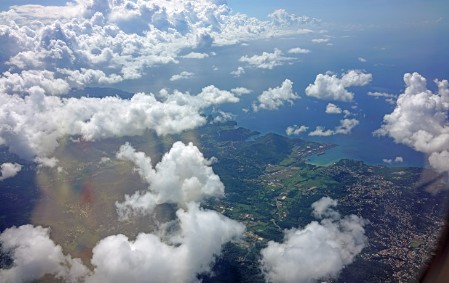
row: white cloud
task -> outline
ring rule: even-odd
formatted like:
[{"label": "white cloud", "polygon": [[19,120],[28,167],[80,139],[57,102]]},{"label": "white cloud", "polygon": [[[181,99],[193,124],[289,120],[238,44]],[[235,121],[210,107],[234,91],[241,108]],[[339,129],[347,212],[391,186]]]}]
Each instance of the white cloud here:
[{"label": "white cloud", "polygon": [[322,74],[317,75],[314,83],[308,85],[305,91],[306,95],[326,100],[352,101],[354,96],[353,92],[349,92],[346,88],[354,86],[362,86],[366,85],[372,81],[372,75],[368,73],[368,74],[358,70],[351,70],[343,74],[341,78],[339,78],[334,74],[330,73]]},{"label": "white cloud", "polygon": [[320,219],[326,217],[326,218],[339,219],[341,218],[340,214],[331,207],[335,207],[338,205],[338,201],[333,199],[329,197],[322,197],[321,199],[313,203],[312,204],[313,212],[312,210],[312,215],[316,218]]},{"label": "white cloud", "polygon": [[312,39],[312,42],[315,43],[327,43],[331,40],[328,38],[318,38],[316,39]]},{"label": "white cloud", "polygon": [[212,161],[206,160],[198,149],[191,144],[187,145],[177,141],[171,149],[153,169],[151,159],[141,152],[137,152],[127,144],[121,147],[117,154],[119,158],[132,161],[141,177],[150,184],[150,189],[157,203],[177,203],[181,208],[177,209],[176,218],[163,224],[153,233],[139,233],[134,241],[121,234],[109,236],[99,241],[93,249],[91,261],[92,271],[80,261],[62,253],[62,248],[50,239],[49,229],[27,225],[8,229],[0,234],[0,248],[11,256],[14,264],[8,268],[0,269],[1,282],[21,282],[38,280],[45,275],[60,279],[65,282],[85,282],[89,283],[116,282],[147,282],[149,277],[155,282],[195,282],[199,274],[210,273],[216,258],[220,256],[223,245],[230,241],[239,240],[245,229],[243,225],[214,211],[202,209],[199,202],[206,197],[223,196],[223,185],[209,166]]},{"label": "white cloud", "polygon": [[300,98],[297,94],[293,92],[293,82],[287,79],[278,87],[274,88],[270,88],[262,93],[262,94],[258,96],[257,101],[252,104],[253,111],[257,112],[262,109],[271,110],[275,110],[284,104],[285,101],[293,105],[293,101]]},{"label": "white cloud", "polygon": [[368,92],[368,95],[371,96],[378,98],[380,97],[389,98],[397,98],[397,96],[396,95],[383,92]]},{"label": "white cloud", "polygon": [[203,59],[208,57],[210,56],[206,53],[190,52],[192,53],[190,53],[186,55],[182,56],[182,58],[195,59]]},{"label": "white cloud", "polygon": [[207,121],[200,115],[200,111],[205,108],[222,103],[234,103],[239,101],[238,95],[212,86],[207,86],[196,96],[176,91],[172,94],[165,93],[165,100],[157,100],[153,94],[136,93],[131,99],[121,99],[117,97],[93,98],[64,98],[43,95],[42,91],[37,90],[25,97],[0,93],[0,144],[8,146],[9,150],[29,160],[40,158],[49,157],[58,145],[61,138],[67,135],[80,136],[85,140],[93,140],[130,135],[139,135],[148,130],[154,130],[159,135],[176,133],[202,125]]},{"label": "white cloud", "polygon": [[348,110],[343,110],[343,113],[345,118],[351,115],[351,112]]},{"label": "white cloud", "polygon": [[395,156],[394,162],[401,163],[404,161],[403,158],[404,157],[398,156],[396,158]]},{"label": "white cloud", "polygon": [[105,157],[101,157],[101,159],[99,163],[99,164],[103,164],[108,163],[112,160],[108,157],[104,156]]},{"label": "white cloud", "polygon": [[214,118],[213,122],[218,123],[220,123],[233,120],[234,118],[235,120],[235,115],[231,113],[228,112],[218,111],[218,115]]},{"label": "white cloud", "polygon": [[234,75],[235,77],[239,77],[244,74],[245,74],[245,69],[243,67],[239,66],[236,70],[230,72],[230,74]]},{"label": "white cloud", "polygon": [[403,157],[399,156],[398,156],[393,159],[382,159],[383,162],[386,163],[390,164],[395,163],[402,163],[404,161]]},{"label": "white cloud", "polygon": [[[176,133],[202,125],[207,121],[199,114],[204,108],[221,103],[235,102],[248,90],[238,89],[231,92],[207,85],[197,96],[177,91],[171,93],[162,89],[161,96],[139,93],[127,100],[116,97],[94,98],[61,98],[72,88],[82,88],[86,86],[112,84],[127,80],[137,79],[155,70],[153,66],[179,62],[180,55],[190,52],[186,58],[199,58],[209,54],[212,45],[234,44],[239,42],[307,32],[315,20],[277,11],[270,16],[270,21],[262,21],[240,14],[232,14],[224,1],[137,1],[77,0],[57,7],[36,5],[15,6],[9,11],[0,12],[0,54],[6,70],[0,77],[0,145],[8,147],[10,151],[46,166],[56,167],[59,161],[51,156],[61,140],[68,136],[90,141],[106,138],[141,134],[148,130],[153,130],[160,135]],[[202,210],[196,202],[209,195],[219,195],[218,187],[208,186],[216,176],[206,169],[187,175],[190,166],[172,169],[168,167],[179,165],[186,156],[177,156],[163,164],[165,169],[147,167],[148,174],[178,174],[183,191],[159,193],[169,201],[181,202],[174,225],[175,233],[162,238],[149,234],[141,234],[134,241],[120,235],[111,236],[100,241],[94,250],[91,265],[94,269],[90,271],[78,260],[62,253],[61,248],[49,239],[49,230],[41,227],[24,226],[7,230],[0,237],[3,249],[8,249],[15,262],[11,268],[0,270],[2,278],[10,278],[11,282],[36,280],[46,273],[68,282],[122,282],[126,279],[148,280],[148,272],[162,282],[193,282],[199,273],[209,272],[223,244],[241,235],[244,229],[242,225],[212,211]],[[158,180],[176,183],[171,176]],[[157,186],[152,178],[150,187]],[[278,60],[288,60],[282,56]]]},{"label": "white cloud", "polygon": [[72,87],[82,88],[83,86],[91,84],[100,84],[104,85],[118,83],[124,79],[120,75],[114,74],[106,75],[103,71],[99,70],[80,68],[79,70],[61,69],[56,70],[61,74],[67,75],[66,80]]},{"label": "white cloud", "polygon": [[356,119],[343,119],[341,120],[340,121],[340,125],[338,126],[333,130],[328,129],[328,130],[320,126],[317,126],[315,130],[309,133],[309,136],[329,136],[339,134],[350,134],[353,128],[359,124],[359,121]]},{"label": "white cloud", "polygon": [[61,138],[66,135],[81,135],[84,140],[95,140],[110,137],[141,134],[148,129],[153,129],[160,135],[179,132],[183,130],[193,128],[204,123],[205,119],[198,114],[198,108],[188,105],[179,105],[175,103],[166,103],[158,101],[151,95],[147,95],[142,93],[134,95],[129,101],[115,97],[98,98],[64,99],[57,97],[45,96],[40,93],[35,93],[23,98],[18,96],[0,95],[0,107],[2,115],[0,117],[0,143],[8,146],[10,151],[15,153],[24,158],[31,160],[35,157],[48,157],[58,145]]},{"label": "white cloud", "polygon": [[245,93],[237,92],[232,92],[221,90],[212,85],[204,87],[200,93],[195,97],[197,102],[198,108],[206,108],[210,106],[219,104],[228,103],[234,103],[239,102],[239,96]]},{"label": "white cloud", "polygon": [[49,95],[61,95],[65,94],[69,91],[70,87],[66,81],[59,78],[55,78],[55,74],[53,72],[45,70],[30,70],[19,73],[15,73],[5,72],[0,79],[0,92],[4,93],[25,95],[26,94],[39,91]]},{"label": "white cloud", "polygon": [[270,14],[268,16],[276,26],[286,26],[310,24],[315,24],[320,22],[319,20],[304,16],[303,17],[292,14],[287,13],[284,9],[278,9],[276,10]]},{"label": "white cloud", "polygon": [[270,240],[267,247],[261,250],[262,260],[262,267],[267,281],[274,282],[315,282],[320,279],[330,278],[328,277],[336,278],[341,270],[347,265],[353,262],[355,256],[359,254],[366,245],[367,241],[363,227],[367,221],[355,215],[352,215],[341,218],[338,212],[329,207],[337,205],[331,198],[324,198],[313,204],[315,216],[321,218],[322,216],[327,217],[320,222],[314,221],[310,223],[302,229],[301,228],[288,230],[284,231],[284,240],[281,244]]},{"label": "white cloud", "polygon": [[241,95],[248,94],[252,92],[251,90],[243,87],[239,87],[231,89],[231,92],[236,94],[237,95]]},{"label": "white cloud", "polygon": [[49,238],[50,230],[39,226],[35,227],[31,225],[25,225],[18,227],[13,227],[5,230],[0,236],[1,249],[9,254],[14,262],[11,268],[5,269],[0,269],[0,278],[1,282],[30,282],[42,278],[45,274],[52,275],[66,282],[79,282],[88,272],[87,268],[83,265],[79,259],[73,259],[69,256],[63,255],[61,246],[57,245]]},{"label": "white cloud", "polygon": [[342,113],[341,107],[340,109],[337,105],[336,105],[332,103],[328,103],[326,107],[326,109],[325,113],[330,114],[338,114]]},{"label": "white cloud", "polygon": [[383,121],[381,128],[374,132],[375,135],[389,136],[393,138],[395,142],[404,144],[429,155],[429,162],[432,167],[440,171],[448,171],[449,168],[447,160],[449,149],[449,128],[448,124],[449,98],[448,80],[435,81],[438,87],[438,92],[434,93],[427,89],[426,79],[416,72],[412,74],[408,73],[404,74],[404,80],[406,87],[404,92],[398,98],[396,102],[396,106],[392,113],[385,115]]},{"label": "white cloud", "polygon": [[50,20],[54,20],[64,18],[69,18],[76,17],[80,15],[80,11],[78,6],[69,5],[65,6],[52,6],[30,5],[15,5],[10,7],[12,14],[16,16],[17,18],[25,20],[29,19]]},{"label": "white cloud", "polygon": [[208,85],[210,86],[203,87],[200,93],[194,96],[193,96],[188,93],[183,93],[175,90],[173,94],[169,94],[165,89],[161,90],[160,96],[165,97],[165,103],[187,106],[190,106],[196,109],[203,109],[214,105],[226,103],[235,103],[239,101],[240,93],[221,90],[212,85]]},{"label": "white cloud", "polygon": [[[199,204],[203,199],[213,197],[222,197],[224,193],[224,187],[219,178],[210,167],[212,161],[205,159],[200,151],[190,143],[186,145],[181,142],[175,142],[171,149],[153,169],[151,159],[142,152],[137,152],[128,144],[123,145],[117,154],[118,158],[133,162],[139,175],[149,184],[148,191],[131,196],[127,196],[125,202],[117,204],[120,219],[127,219],[137,214],[148,214],[155,205],[163,203],[174,203],[181,207],[177,210],[178,228],[166,226],[167,231],[159,231],[158,234],[167,235],[165,241],[154,234],[139,234],[136,240],[132,241],[122,235],[111,236],[101,240],[93,250],[92,264],[95,268],[94,273],[86,282],[123,282],[123,280],[134,282],[144,282],[148,280],[147,274],[151,274],[153,280],[157,282],[194,282],[198,274],[210,272],[216,257],[220,255],[222,247],[227,242],[238,239],[243,234],[245,227],[241,224],[226,217],[214,211],[204,210],[200,208]],[[120,268],[114,263],[120,262]]]},{"label": "white cloud", "polygon": [[291,54],[306,54],[311,52],[309,51],[311,50],[307,49],[296,47],[297,48],[292,48],[288,50],[288,53]]},{"label": "white cloud", "polygon": [[22,167],[22,165],[15,163],[6,162],[6,163],[1,164],[0,169],[1,167],[0,174],[0,181],[2,181],[8,178],[14,177],[17,173],[21,171]]},{"label": "white cloud", "polygon": [[352,129],[359,124],[359,121],[356,119],[342,119],[344,120],[340,120],[340,125],[336,127],[335,132],[337,134],[347,134],[351,133]]},{"label": "white cloud", "polygon": [[188,79],[194,76],[195,74],[191,72],[184,71],[179,74],[173,75],[170,79],[170,81],[174,81],[182,79]]},{"label": "white cloud", "polygon": [[136,170],[139,174],[149,185],[148,190],[144,192],[137,192],[130,196],[126,194],[124,202],[116,203],[117,208],[120,218],[126,220],[135,215],[143,215],[151,213],[156,205],[164,203],[173,203],[183,208],[187,207],[188,203],[193,202],[200,202],[204,199],[214,197],[218,198],[224,196],[224,186],[217,175],[213,171],[208,160],[204,158],[199,149],[191,144],[186,145],[181,142],[175,142],[170,151],[164,155],[161,161],[153,168],[151,164],[151,159],[142,152],[136,152],[133,147],[128,144],[122,145],[117,155],[119,159],[131,161],[136,166]]},{"label": "white cloud", "polygon": [[298,126],[299,125],[294,125],[292,126],[287,127],[286,131],[285,131],[288,136],[294,135],[298,135],[304,132],[305,132],[310,128],[304,125]]},{"label": "white cloud", "polygon": [[358,60],[363,63],[367,62],[367,60],[366,59],[362,57],[358,57]]},{"label": "white cloud", "polygon": [[392,98],[386,98],[385,101],[386,102],[392,105],[395,105],[396,103],[396,99]]},{"label": "white cloud", "polygon": [[[161,91],[160,101],[154,94],[138,93],[128,100],[116,97],[96,98],[62,98],[58,96],[68,93],[71,87],[82,88],[89,85],[105,85],[138,78],[153,71],[151,67],[162,64],[177,63],[180,56],[189,52],[187,58],[202,58],[209,54],[212,45],[236,44],[243,41],[308,32],[303,26],[312,23],[313,19],[297,16],[281,11],[274,12],[269,21],[262,21],[240,14],[232,14],[224,1],[131,1],[79,0],[58,7],[37,5],[15,6],[10,11],[0,12],[0,55],[7,70],[0,77],[0,143],[21,156],[47,166],[57,166],[58,159],[50,157],[63,138],[73,136],[81,140],[95,140],[112,137],[141,134],[148,130],[153,130],[160,135],[175,133],[202,125],[207,121],[199,114],[204,108],[221,103],[235,102],[248,90],[241,88],[231,92],[208,86],[195,96],[188,93]],[[124,282],[118,273],[122,264],[129,274],[121,274],[127,279],[138,275],[140,280],[147,280],[143,273],[151,272],[163,282],[182,282],[195,281],[197,273],[208,272],[224,243],[243,233],[243,226],[216,213],[200,209],[197,203],[190,202],[179,205],[185,208],[178,210],[178,233],[165,239],[143,233],[134,242],[116,234],[101,241],[93,252],[92,265],[95,269],[90,272],[79,262],[63,255],[59,247],[49,239],[49,231],[39,227],[18,228],[2,234],[2,248],[7,247],[5,237],[18,240],[10,250],[17,264],[7,270],[1,270],[3,277],[11,276],[13,282],[39,279],[45,273],[59,277],[64,281]],[[182,179],[183,201],[200,201],[202,193],[215,195],[216,191],[199,192],[196,185],[206,182],[201,188],[211,188],[201,174]],[[167,169],[150,168],[154,174],[173,171]],[[191,166],[185,166],[173,172],[180,174]],[[173,163],[182,162],[182,157],[176,157]],[[173,195],[166,199],[178,201]],[[150,186],[155,186],[153,179]]]},{"label": "white cloud", "polygon": [[57,158],[53,157],[49,158],[50,157],[39,157],[39,156],[34,159],[35,162],[39,163],[39,166],[42,166],[51,168],[55,168],[57,165],[59,161]]},{"label": "white cloud", "polygon": [[244,225],[225,217],[214,211],[202,210],[196,204],[190,203],[187,211],[180,209],[176,213],[179,220],[179,232],[169,238],[171,244],[163,242],[161,238],[153,234],[140,233],[134,241],[130,240],[125,235],[114,235],[101,240],[93,250],[92,264],[95,268],[93,275],[86,280],[87,283],[94,282],[147,282],[149,277],[155,282],[195,282],[198,274],[210,272],[215,259],[219,255],[224,244],[241,236],[244,231]]},{"label": "white cloud", "polygon": [[176,231],[168,235],[165,242],[161,237],[147,233],[140,233],[135,240],[130,240],[122,234],[109,236],[99,241],[92,251],[91,265],[95,268],[91,271],[78,259],[74,259],[69,255],[64,255],[60,246],[55,244],[50,238],[49,229],[27,225],[6,229],[0,236],[2,250],[9,253],[14,262],[12,267],[0,270],[0,277],[2,282],[25,282],[37,280],[46,275],[60,279],[65,282],[84,282],[88,283],[117,282],[147,282],[150,275],[153,282],[194,282],[199,274],[210,272],[215,259],[220,255],[223,245],[228,242],[239,239],[242,235],[245,229],[243,225],[216,212],[199,208],[198,204],[190,203],[187,210],[179,209],[176,213],[179,220],[175,225]]},{"label": "white cloud", "polygon": [[82,74],[87,76],[78,81],[75,74],[71,75],[71,79],[78,83],[82,81],[104,84],[124,80],[140,78],[150,66],[178,62],[177,57],[188,50],[192,50],[185,58],[205,58],[212,45],[234,44],[250,40],[308,32],[310,27],[318,21],[307,17],[299,17],[281,10],[274,12],[270,17],[271,21],[263,21],[240,14],[232,14],[230,8],[223,2],[181,0],[174,3],[170,1],[84,1],[79,0],[59,6],[26,5],[13,7],[8,11],[0,12],[0,39],[1,45],[0,53],[5,62],[20,74],[23,70],[34,71],[45,69],[55,73],[55,78],[65,80],[74,72],[83,69]]},{"label": "white cloud", "polygon": [[431,166],[439,171],[444,171],[449,172],[449,162],[448,164],[449,156],[449,151],[445,150],[444,150],[440,152],[432,152],[429,157],[428,159]]},{"label": "white cloud", "polygon": [[335,131],[328,129],[327,130],[323,127],[321,126],[317,126],[314,131],[310,132],[309,135],[310,136],[330,136],[335,134]]},{"label": "white cloud", "polygon": [[273,69],[274,67],[283,65],[286,61],[290,61],[294,59],[294,58],[287,57],[283,56],[283,52],[279,49],[275,48],[273,53],[265,52],[264,52],[260,55],[255,55],[250,57],[246,55],[241,57],[239,60],[241,62],[245,62],[255,67],[263,69]]},{"label": "white cloud", "polygon": [[392,104],[394,105],[396,102],[397,96],[393,94],[382,92],[368,92],[368,95],[374,97],[375,99],[384,98],[387,103]]}]

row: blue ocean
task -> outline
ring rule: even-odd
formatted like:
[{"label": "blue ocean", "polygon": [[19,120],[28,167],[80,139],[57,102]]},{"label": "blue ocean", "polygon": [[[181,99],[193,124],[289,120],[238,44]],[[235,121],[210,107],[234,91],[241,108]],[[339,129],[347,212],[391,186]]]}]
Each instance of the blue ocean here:
[{"label": "blue ocean", "polygon": [[[241,101],[236,104],[224,104],[218,109],[235,114],[234,118],[240,126],[264,133],[272,132],[285,135],[285,129],[292,125],[306,125],[312,132],[318,125],[330,130],[336,127],[344,116],[325,114],[326,105],[331,102],[352,114],[348,117],[359,120],[359,125],[354,128],[351,134],[322,137],[312,137],[304,133],[298,136],[304,139],[337,145],[324,155],[312,157],[309,162],[321,165],[326,165],[344,158],[361,160],[369,164],[386,164],[383,159],[392,160],[402,156],[403,162],[391,163],[390,166],[427,166],[427,157],[404,145],[395,143],[390,137],[381,137],[373,136],[373,132],[381,126],[384,115],[392,112],[395,105],[387,102],[382,98],[369,97],[367,92],[383,92],[398,96],[404,89],[403,75],[409,72],[417,72],[427,78],[429,90],[436,91],[433,79],[449,79],[449,53],[449,41],[437,36],[437,32],[430,30],[404,30],[400,28],[380,29],[371,30],[350,30],[346,33],[334,34],[327,43],[313,43],[311,39],[323,37],[319,34],[305,34],[288,37],[254,41],[237,45],[215,47],[208,57],[202,60],[186,59],[181,64],[177,64],[155,67],[146,76],[139,80],[121,84],[120,87],[133,92],[143,91],[156,93],[163,88],[170,90],[175,89],[193,94],[200,92],[203,87],[213,85],[221,89],[228,90],[237,87],[244,87],[250,89],[251,93],[241,97]],[[371,83],[362,87],[352,87],[347,89],[355,94],[353,102],[326,101],[306,96],[304,92],[305,88],[314,81],[317,74],[323,74],[329,71],[339,76],[343,73],[354,68],[373,75]],[[280,86],[285,79],[292,80],[294,90],[300,97],[293,105],[287,104],[274,111],[262,110],[253,113],[250,106],[264,90]],[[280,49],[286,57],[291,58],[283,65],[268,69],[262,69],[246,65],[238,60],[244,55],[251,56],[265,52],[273,52],[275,48]],[[196,75],[187,80],[179,80],[170,84],[171,88],[167,88],[167,82],[171,76],[183,71],[192,72]],[[310,54],[288,54],[288,50],[296,47],[310,49]],[[230,74],[240,66],[245,68],[245,73],[238,77]]]}]

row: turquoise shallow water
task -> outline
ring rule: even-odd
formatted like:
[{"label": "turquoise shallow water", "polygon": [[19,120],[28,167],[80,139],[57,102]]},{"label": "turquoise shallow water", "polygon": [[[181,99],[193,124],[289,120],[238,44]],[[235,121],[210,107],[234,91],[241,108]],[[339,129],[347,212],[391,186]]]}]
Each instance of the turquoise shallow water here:
[{"label": "turquoise shallow water", "polygon": [[308,163],[315,165],[323,166],[327,166],[332,164],[342,159],[347,158],[348,158],[344,153],[342,150],[341,146],[336,146],[336,147],[329,149],[324,153],[326,154],[319,155],[315,155],[308,158],[309,159]]}]

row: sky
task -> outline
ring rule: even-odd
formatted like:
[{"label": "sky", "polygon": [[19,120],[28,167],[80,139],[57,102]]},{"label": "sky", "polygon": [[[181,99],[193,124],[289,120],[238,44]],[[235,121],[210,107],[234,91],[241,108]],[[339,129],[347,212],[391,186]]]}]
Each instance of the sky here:
[{"label": "sky", "polygon": [[[36,164],[40,170],[53,170],[54,174],[66,174],[63,162],[55,157],[67,138],[80,143],[141,136],[152,130],[159,138],[199,127],[207,123],[206,114],[211,114],[216,121],[236,120],[240,125],[255,130],[338,144],[336,158],[346,157],[389,166],[426,166],[440,172],[449,172],[449,109],[448,68],[449,56],[447,4],[443,1],[274,1],[232,1],[216,0],[188,1],[77,0],[64,4],[60,1],[3,1],[0,5],[0,146],[24,161]],[[104,156],[98,163],[112,159],[132,165],[148,189],[123,195],[116,203],[118,221],[133,221],[135,217],[151,215],[159,204],[170,204],[176,208],[175,229],[160,227],[151,232],[142,232],[134,239],[122,234],[111,235],[99,240],[93,248],[89,265],[65,252],[51,236],[49,227],[27,225],[9,228],[0,234],[1,246],[12,254],[14,266],[0,270],[0,282],[14,282],[38,279],[47,274],[73,282],[141,282],[147,273],[154,274],[156,282],[194,282],[198,275],[207,273],[227,242],[241,240],[245,230],[244,225],[217,212],[201,207],[206,199],[224,197],[226,188],[213,170],[213,159],[204,156],[194,144],[186,144],[177,141],[156,165],[148,154],[135,149],[131,143],[123,143],[111,156]],[[333,199],[322,199],[312,206],[316,220],[305,227],[297,227],[285,232],[284,242],[270,242],[261,252],[261,266],[267,281],[306,282],[326,277],[335,277],[367,245],[364,231],[365,219],[352,215],[339,215]],[[309,247],[311,242],[324,249],[303,251],[315,255],[314,262],[325,263],[326,267],[316,273],[298,272],[285,277],[286,257],[294,258],[293,264],[300,265],[305,255],[289,248]],[[110,87],[131,93],[131,98],[115,96],[99,97],[94,94],[76,98],[72,93],[90,87]],[[5,160],[1,165],[0,183],[9,178],[19,178],[23,167],[17,160]],[[329,239],[341,239],[348,242],[329,243]],[[117,266],[117,262],[126,262],[129,266]],[[324,255],[335,252],[330,260]],[[320,238],[327,243],[320,246]]]},{"label": "sky", "polygon": [[240,12],[261,18],[267,15],[272,11],[278,9],[284,9],[296,14],[319,18],[334,24],[355,24],[378,25],[388,25],[406,23],[410,24],[419,22],[436,20],[445,17],[445,9],[447,5],[444,0],[423,1],[419,0],[407,1],[403,0],[395,1],[382,0],[370,1],[342,0],[337,3],[331,0],[303,1],[296,1],[284,0],[280,1],[264,0],[258,1],[257,8],[251,1],[242,1],[230,0],[227,4],[236,12]]}]

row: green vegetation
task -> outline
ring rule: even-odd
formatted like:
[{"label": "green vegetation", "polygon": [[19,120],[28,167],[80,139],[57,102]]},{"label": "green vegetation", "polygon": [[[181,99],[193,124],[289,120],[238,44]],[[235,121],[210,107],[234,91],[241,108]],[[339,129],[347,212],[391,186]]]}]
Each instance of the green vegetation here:
[{"label": "green vegetation", "polygon": [[[264,282],[259,266],[259,252],[270,241],[282,241],[284,229],[303,227],[315,219],[311,215],[311,204],[324,196],[329,196],[338,201],[338,211],[343,215],[355,214],[370,221],[365,227],[369,244],[356,259],[354,263],[344,268],[337,282],[359,282],[410,281],[421,272],[416,266],[423,266],[427,261],[432,250],[435,246],[447,210],[448,190],[440,190],[447,187],[446,176],[422,168],[393,168],[382,166],[370,166],[360,161],[342,160],[326,167],[307,164],[307,158],[314,154],[321,154],[334,145],[321,144],[272,134],[265,135],[239,127],[234,121],[216,124],[210,123],[201,128],[176,135],[159,138],[152,131],[141,137],[129,137],[105,140],[88,144],[67,142],[63,150],[67,160],[60,159],[78,170],[73,174],[74,180],[65,180],[80,191],[83,185],[75,176],[88,175],[99,170],[98,160],[108,155],[112,160],[119,146],[128,141],[139,151],[143,151],[150,155],[154,165],[176,140],[194,143],[207,158],[215,157],[219,160],[211,166],[225,185],[225,198],[218,200],[209,200],[204,207],[219,211],[229,217],[245,224],[248,229],[242,242],[228,244],[214,268],[214,276],[203,275],[202,282]],[[40,194],[35,183],[36,168],[28,164],[18,178],[5,180],[0,191],[1,213],[0,223],[2,230],[13,225],[19,225],[30,222],[30,215]],[[110,171],[121,176],[132,168],[123,168],[123,174],[117,169]],[[130,189],[144,186],[137,178]],[[109,165],[103,164],[102,170],[117,164],[112,161]],[[109,176],[106,171],[101,171],[104,179]],[[118,185],[102,180],[109,186]],[[0,154],[8,154],[5,148]],[[77,164],[78,160],[83,160],[84,164]]]},{"label": "green vegetation", "polygon": [[[242,222],[247,226],[247,235],[243,244],[238,244],[224,252],[217,276],[212,278],[206,277],[206,282],[226,282],[223,267],[229,267],[234,275],[234,282],[264,282],[258,270],[259,252],[269,240],[282,241],[284,229],[303,227],[315,219],[311,215],[311,204],[325,195],[337,200],[339,204],[338,209],[342,215],[356,214],[368,220],[369,224],[365,228],[370,244],[362,252],[355,262],[344,269],[338,281],[360,282],[370,278],[372,282],[391,281],[409,281],[417,277],[420,271],[416,266],[423,266],[435,244],[446,212],[447,192],[441,192],[435,195],[425,191],[432,187],[443,186],[434,172],[419,168],[391,168],[383,166],[370,166],[360,161],[343,160],[326,167],[315,166],[307,163],[307,157],[313,154],[321,153],[332,146],[292,139],[274,134],[261,136],[228,123],[211,125],[197,130],[203,141],[200,148],[206,155],[218,157],[218,163],[213,165],[214,171],[219,175],[226,187],[226,198],[212,203],[210,207],[222,212],[227,216]],[[245,259],[235,264],[235,258]],[[427,239],[426,243],[416,240],[423,238]]]}]

